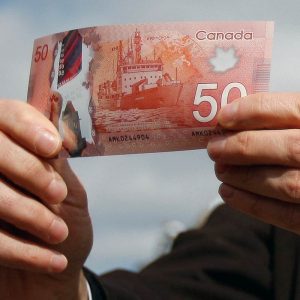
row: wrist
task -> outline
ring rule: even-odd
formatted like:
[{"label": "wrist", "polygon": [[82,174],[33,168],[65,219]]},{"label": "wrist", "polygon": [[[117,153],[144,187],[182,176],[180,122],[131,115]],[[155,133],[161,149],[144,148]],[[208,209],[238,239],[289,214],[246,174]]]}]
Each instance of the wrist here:
[{"label": "wrist", "polygon": [[54,300],[90,300],[88,297],[87,282],[82,270],[72,275],[68,274],[67,278],[62,273],[58,276],[38,274],[32,273],[30,277],[24,276],[24,272],[10,269],[6,269],[2,272],[0,272],[0,298],[7,299],[16,300],[20,299],[29,300],[33,299]]},{"label": "wrist", "polygon": [[66,286],[62,286],[60,291],[57,295],[57,300],[63,300],[67,299],[74,300],[90,300],[88,295],[87,282],[87,281],[82,270],[81,270],[79,274],[68,283],[67,282]]},{"label": "wrist", "polygon": [[[50,291],[50,295],[51,293],[51,288],[53,293],[52,296],[50,296],[49,300],[67,300],[65,299],[72,300],[89,300],[88,297],[87,283],[86,279],[82,270],[79,273],[73,276],[68,280],[60,280],[59,278],[55,279],[58,280],[56,285],[55,283],[53,287],[51,287],[51,283],[47,289]],[[43,297],[43,300],[49,299],[44,297]]]},{"label": "wrist", "polygon": [[[83,272],[82,269],[78,274],[74,275],[71,279],[67,281],[63,280],[59,281],[58,284],[54,286],[52,290],[54,294],[52,299],[59,300],[90,300],[88,296],[87,282]],[[51,289],[51,284],[48,289],[48,290]]]}]

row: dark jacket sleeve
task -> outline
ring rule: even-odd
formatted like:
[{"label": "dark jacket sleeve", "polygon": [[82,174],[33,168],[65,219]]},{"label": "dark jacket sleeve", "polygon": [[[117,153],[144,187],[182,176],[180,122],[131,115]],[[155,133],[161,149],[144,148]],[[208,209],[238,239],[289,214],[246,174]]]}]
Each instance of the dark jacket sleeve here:
[{"label": "dark jacket sleeve", "polygon": [[167,255],[162,257],[137,273],[119,270],[97,277],[87,270],[88,279],[93,288],[94,300],[103,299],[97,297],[96,292],[100,290],[104,299],[128,300],[141,299],[145,300],[166,299],[174,300],[178,299],[191,300],[196,299],[245,300],[264,299],[262,300],[272,299],[272,275],[271,270],[272,260],[271,256],[272,238],[272,227],[237,212],[224,205],[213,211],[213,213],[204,227],[181,234],[175,241],[172,251]]}]

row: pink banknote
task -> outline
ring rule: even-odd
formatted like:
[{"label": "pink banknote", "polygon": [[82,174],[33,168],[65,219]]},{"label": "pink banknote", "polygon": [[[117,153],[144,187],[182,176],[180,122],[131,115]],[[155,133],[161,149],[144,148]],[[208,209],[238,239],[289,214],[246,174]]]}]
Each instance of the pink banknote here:
[{"label": "pink banknote", "polygon": [[196,22],[102,26],[73,30],[35,39],[28,95],[28,101],[47,116],[58,129],[63,139],[63,149],[61,156],[65,157],[155,152],[205,148],[210,137],[221,133],[217,126],[216,116],[221,107],[239,97],[268,90],[270,71],[273,22]]}]

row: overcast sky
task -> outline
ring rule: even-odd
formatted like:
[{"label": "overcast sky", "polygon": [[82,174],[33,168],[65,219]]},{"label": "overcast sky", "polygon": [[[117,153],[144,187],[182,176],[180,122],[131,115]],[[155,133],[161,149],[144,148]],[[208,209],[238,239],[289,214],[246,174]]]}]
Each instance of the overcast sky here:
[{"label": "overcast sky", "polygon": [[[135,268],[147,262],[157,252],[158,245],[162,238],[162,232],[165,222],[177,220],[188,226],[195,225],[217,196],[218,183],[214,175],[213,166],[204,150],[157,154],[119,156],[70,160],[72,165],[85,184],[89,195],[89,200],[95,231],[95,242],[93,250],[87,264],[98,272],[118,267]],[[139,23],[161,21],[244,20],[275,20],[275,33],[271,79],[271,91],[299,91],[300,71],[300,2],[296,0],[236,0],[206,0],[159,0],[146,1],[124,0],[91,1],[85,0],[38,1],[32,0],[6,1],[0,0],[0,34],[1,38],[0,75],[1,97],[15,98],[26,100],[27,88],[32,52],[33,40],[39,36],[81,27],[120,23]]]}]

